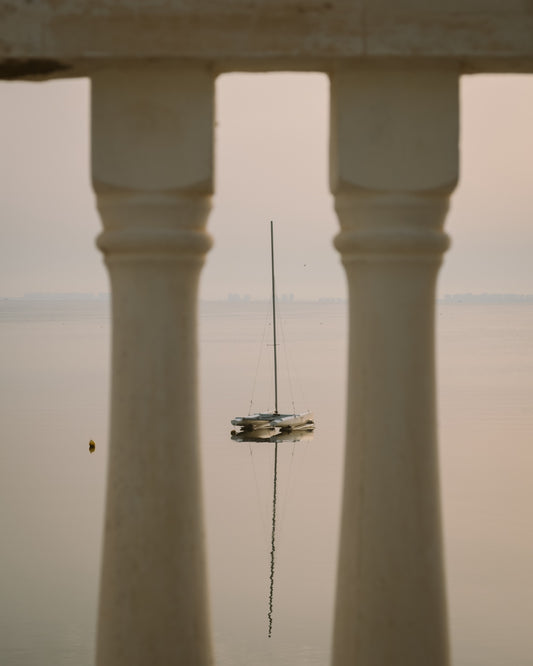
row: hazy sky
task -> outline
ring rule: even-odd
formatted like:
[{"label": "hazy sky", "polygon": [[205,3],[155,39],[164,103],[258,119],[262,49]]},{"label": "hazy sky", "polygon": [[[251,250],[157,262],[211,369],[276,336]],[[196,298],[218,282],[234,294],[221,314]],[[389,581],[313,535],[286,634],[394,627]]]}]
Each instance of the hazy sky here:
[{"label": "hazy sky", "polygon": [[[338,228],[327,180],[328,106],[328,78],[321,74],[231,74],[217,80],[216,193],[208,228],[216,241],[204,269],[201,292],[203,298],[226,298],[230,291],[257,297],[268,296],[268,220],[276,222],[278,293],[294,293],[296,298],[339,297],[347,293],[338,255],[330,243]],[[93,241],[100,228],[90,184],[89,159],[89,82],[85,79],[38,83],[0,83],[0,296],[20,296],[27,292],[108,292],[107,275]],[[461,85],[461,183],[454,195],[447,225],[454,247],[447,253],[439,284],[439,294],[473,291],[533,293],[533,76],[464,76]]]}]

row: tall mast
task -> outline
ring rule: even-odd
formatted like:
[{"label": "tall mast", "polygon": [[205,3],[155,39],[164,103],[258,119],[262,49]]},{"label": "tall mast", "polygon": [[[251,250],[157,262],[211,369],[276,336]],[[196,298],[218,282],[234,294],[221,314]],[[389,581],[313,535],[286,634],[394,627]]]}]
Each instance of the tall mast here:
[{"label": "tall mast", "polygon": [[274,264],[274,249],[273,226],[273,221],[270,222],[271,240],[271,262],[272,300],[273,322],[273,336],[274,358],[274,378],[275,400],[275,406],[274,413],[278,414],[278,396],[277,373],[277,344],[276,321],[276,308],[275,287]]}]

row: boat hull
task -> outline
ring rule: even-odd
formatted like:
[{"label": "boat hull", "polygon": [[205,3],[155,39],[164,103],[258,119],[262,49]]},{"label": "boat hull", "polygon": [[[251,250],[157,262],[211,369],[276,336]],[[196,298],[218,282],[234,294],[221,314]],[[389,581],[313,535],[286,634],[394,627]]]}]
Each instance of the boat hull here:
[{"label": "boat hull", "polygon": [[313,414],[310,411],[298,414],[281,414],[273,412],[267,413],[262,413],[241,417],[237,417],[231,420],[231,424],[239,427],[244,431],[251,431],[268,428],[273,429],[278,429],[283,432],[289,431],[299,428],[306,428],[310,429],[314,428]]},{"label": "boat hull", "polygon": [[270,427],[271,423],[274,419],[276,415],[273,413],[263,413],[259,414],[254,414],[242,417],[237,417],[231,420],[231,424],[239,427],[244,430],[250,431]]},{"label": "boat hull", "polygon": [[303,412],[305,413],[298,414],[280,415],[270,422],[271,426],[278,428],[282,431],[292,430],[301,427],[307,427],[314,426],[313,416],[311,412]]}]

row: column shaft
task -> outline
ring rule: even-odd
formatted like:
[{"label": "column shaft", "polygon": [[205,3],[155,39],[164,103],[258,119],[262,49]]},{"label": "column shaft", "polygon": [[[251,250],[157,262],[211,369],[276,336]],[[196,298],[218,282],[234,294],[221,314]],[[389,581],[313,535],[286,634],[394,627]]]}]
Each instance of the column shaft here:
[{"label": "column shaft", "polygon": [[197,355],[197,292],[199,275],[210,241],[204,229],[210,206],[212,155],[213,80],[207,71],[143,68],[132,70],[102,72],[93,78],[93,180],[104,230],[97,240],[110,274],[113,318],[111,424],[104,544],[99,609],[97,659],[99,666],[192,664],[202,666],[211,663],[207,606],[198,434]]},{"label": "column shaft", "polygon": [[338,71],[332,78],[332,186],[342,230],[335,240],[347,274],[350,308],[346,454],[333,658],[334,666],[446,666],[448,657],[436,439],[434,324],[435,284],[441,257],[448,243],[442,227],[456,176],[457,134],[457,77],[454,72]]}]

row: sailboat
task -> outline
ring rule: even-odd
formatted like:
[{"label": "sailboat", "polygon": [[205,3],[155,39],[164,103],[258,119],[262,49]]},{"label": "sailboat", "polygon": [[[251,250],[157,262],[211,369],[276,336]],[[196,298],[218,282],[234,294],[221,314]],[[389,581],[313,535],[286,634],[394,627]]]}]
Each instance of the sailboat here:
[{"label": "sailboat", "polygon": [[[240,428],[240,433],[245,432],[268,429],[273,430],[277,429],[281,432],[288,432],[298,429],[310,430],[314,428],[313,414],[309,411],[298,413],[279,413],[278,408],[278,391],[277,352],[276,307],[275,282],[274,259],[274,243],[273,224],[271,220],[270,225],[271,265],[272,306],[273,328],[273,353],[274,375],[274,390],[275,402],[273,411],[262,412],[244,416],[238,416],[231,420],[231,424]],[[237,435],[237,431],[232,431],[232,435]]]}]

